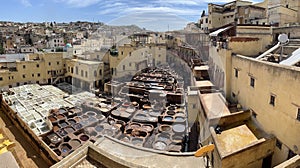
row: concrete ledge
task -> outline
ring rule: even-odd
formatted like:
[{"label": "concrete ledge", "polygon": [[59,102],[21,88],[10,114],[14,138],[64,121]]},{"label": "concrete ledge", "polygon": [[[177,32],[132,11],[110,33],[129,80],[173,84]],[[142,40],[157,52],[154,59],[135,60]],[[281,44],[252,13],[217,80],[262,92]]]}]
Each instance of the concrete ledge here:
[{"label": "concrete ledge", "polygon": [[275,168],[291,168],[300,167],[300,156],[298,155],[297,155],[292,158],[274,167]]}]

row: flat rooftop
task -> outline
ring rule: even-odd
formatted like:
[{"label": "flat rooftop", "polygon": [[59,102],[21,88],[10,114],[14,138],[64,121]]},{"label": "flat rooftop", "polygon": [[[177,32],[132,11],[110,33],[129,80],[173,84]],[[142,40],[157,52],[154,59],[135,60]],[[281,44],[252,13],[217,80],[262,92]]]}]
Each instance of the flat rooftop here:
[{"label": "flat rooftop", "polygon": [[223,116],[231,114],[231,113],[225,104],[226,100],[225,101],[221,93],[211,93],[209,94],[201,94],[200,97],[202,103],[204,108],[205,113],[208,119],[219,118],[220,118]]},{"label": "flat rooftop", "polygon": [[196,66],[195,65],[194,70],[198,71],[202,71],[210,69],[209,68],[209,66],[205,65],[203,66]]},{"label": "flat rooftop", "polygon": [[258,140],[256,136],[254,134],[248,127],[246,124],[235,127],[221,132],[221,134],[216,134],[216,142],[214,143],[217,143],[219,151],[222,156],[225,156],[231,153],[239,150]]},{"label": "flat rooftop", "polygon": [[211,87],[215,86],[211,81],[207,80],[202,80],[204,81],[195,81],[195,86],[198,87]]},{"label": "flat rooftop", "polygon": [[104,62],[98,61],[93,61],[83,60],[77,59],[73,59],[71,60],[75,61],[79,63],[91,65],[95,65],[103,63]]}]

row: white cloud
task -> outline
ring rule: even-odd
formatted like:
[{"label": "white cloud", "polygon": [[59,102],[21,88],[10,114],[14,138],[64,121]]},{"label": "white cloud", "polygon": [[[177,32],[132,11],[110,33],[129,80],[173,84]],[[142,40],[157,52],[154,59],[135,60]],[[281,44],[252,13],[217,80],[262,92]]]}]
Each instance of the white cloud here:
[{"label": "white cloud", "polygon": [[21,4],[25,6],[26,7],[31,7],[32,5],[29,0],[21,0]]},{"label": "white cloud", "polygon": [[70,7],[74,7],[79,8],[86,7],[96,4],[102,0],[54,0],[57,2],[61,2],[66,4],[70,6]]},{"label": "white cloud", "polygon": [[156,11],[156,12],[133,13],[126,15],[120,17],[106,24],[113,25],[131,25],[133,24],[138,26],[147,28],[149,30],[158,31],[175,30],[183,29],[185,26],[189,21],[186,20],[176,15],[168,13],[161,11],[160,12]]},{"label": "white cloud", "polygon": [[163,5],[199,5],[201,4],[199,0],[166,0],[168,1],[164,0],[156,0],[156,2],[155,3]]},{"label": "white cloud", "polygon": [[199,10],[191,10],[193,9],[188,10],[184,8],[180,8],[162,7],[132,7],[134,8],[130,8],[126,9],[127,12],[136,13],[153,12],[165,13],[169,14],[182,15],[199,15]]}]

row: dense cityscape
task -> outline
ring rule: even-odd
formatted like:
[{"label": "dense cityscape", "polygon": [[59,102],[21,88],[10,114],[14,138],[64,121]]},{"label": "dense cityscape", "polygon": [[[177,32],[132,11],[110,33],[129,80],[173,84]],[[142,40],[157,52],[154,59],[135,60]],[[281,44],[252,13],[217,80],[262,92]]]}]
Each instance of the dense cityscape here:
[{"label": "dense cityscape", "polygon": [[[207,3],[205,9],[199,9],[198,20],[188,23],[180,30],[171,30],[168,23],[166,31],[149,30],[139,25],[111,25],[100,21],[46,22],[30,22],[0,21],[0,86],[1,90],[0,131],[0,167],[102,167],[165,167],[260,168],[300,168],[300,137],[300,94],[298,90],[300,81],[300,0],[266,0],[259,2],[236,0],[232,1]],[[179,4],[186,3],[174,1]]]}]

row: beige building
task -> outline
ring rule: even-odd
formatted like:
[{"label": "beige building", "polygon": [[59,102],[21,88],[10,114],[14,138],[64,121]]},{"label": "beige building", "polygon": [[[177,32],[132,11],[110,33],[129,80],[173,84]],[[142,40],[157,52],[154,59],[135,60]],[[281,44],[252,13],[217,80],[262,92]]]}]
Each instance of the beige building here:
[{"label": "beige building", "polygon": [[295,24],[299,24],[300,20],[300,2],[296,0],[269,0],[268,5],[268,12],[269,20],[270,24],[275,25],[277,25],[281,27],[284,26],[289,26]]},{"label": "beige building", "polygon": [[66,82],[70,83],[76,87],[81,88],[85,90],[94,90],[98,88],[104,84],[105,80],[105,79],[109,79],[110,75],[110,73],[104,68],[106,67],[104,63],[105,62],[95,61],[86,60],[74,59],[68,59],[67,61],[66,59],[67,69],[67,73],[65,74],[66,80]]},{"label": "beige building", "polygon": [[166,63],[166,45],[164,44],[150,43],[148,36],[143,35],[142,37],[136,36],[134,37],[131,44],[126,44],[122,46],[117,47],[117,49],[111,49],[109,57],[110,67],[112,78],[117,78],[128,75],[133,75],[137,72],[149,66],[154,66],[161,65]]},{"label": "beige building", "polygon": [[[210,77],[214,84],[223,91],[227,101],[238,104],[245,110],[251,110],[253,115],[266,133],[275,135],[276,139],[276,147],[272,159],[272,166],[277,165],[291,158],[299,153],[299,145],[300,140],[298,136],[300,129],[300,119],[299,100],[300,96],[297,91],[299,87],[298,75],[300,71],[297,67],[293,67],[257,60],[253,58],[259,55],[266,50],[266,44],[271,44],[272,40],[270,28],[264,27],[249,27],[252,33],[247,32],[247,28],[238,26],[236,30],[237,35],[234,37],[228,37],[227,43],[228,48],[213,46],[210,47],[209,57]],[[260,32],[255,35],[254,31]],[[246,38],[242,36],[247,35]]]},{"label": "beige building", "polygon": [[299,81],[300,69],[294,67],[284,66],[274,63],[265,62],[237,55],[232,57],[231,82],[231,99],[240,104],[246,109],[250,109],[254,112],[255,116],[264,129],[266,131],[275,135],[277,139],[276,148],[273,158],[273,165],[276,165],[290,158],[296,154],[299,154],[300,139],[298,135],[300,131],[300,110],[299,105],[300,95],[298,91],[299,85]]},{"label": "beige building", "polygon": [[235,1],[234,1],[221,5],[210,3],[208,5],[208,29],[213,29],[221,27],[228,24],[236,22],[236,19],[239,18],[238,12],[237,9],[238,7],[250,5],[253,3],[249,1],[245,1],[237,0]]},{"label": "beige building", "polygon": [[[45,84],[56,84],[65,81],[85,90],[94,90],[99,88],[111,77],[109,68],[109,64],[103,56],[100,58],[100,53],[91,53],[94,59],[87,60],[79,59],[63,58],[63,53],[38,53],[26,55],[24,60],[9,61],[0,63],[1,67],[0,74],[0,85],[2,88],[6,88],[28,84],[32,83]],[[97,54],[99,58],[97,61]]]},{"label": "beige building", "polygon": [[62,59],[62,53],[38,53],[36,54],[32,54],[25,56],[25,60],[19,60],[12,62],[5,62],[1,63],[1,67],[2,67],[0,75],[0,86],[6,88],[25,84],[29,83],[52,84],[55,80],[59,80],[60,76],[63,76],[66,70],[66,65],[65,60]]}]

